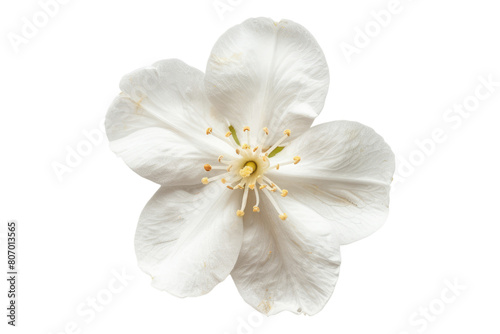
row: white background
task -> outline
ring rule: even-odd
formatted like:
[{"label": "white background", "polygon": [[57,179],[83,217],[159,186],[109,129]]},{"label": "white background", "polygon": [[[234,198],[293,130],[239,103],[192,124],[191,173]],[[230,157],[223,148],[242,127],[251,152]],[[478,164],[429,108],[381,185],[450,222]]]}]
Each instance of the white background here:
[{"label": "white background", "polygon": [[[197,1],[109,0],[69,1],[15,53],[7,34],[21,34],[24,16],[29,20],[42,9],[37,1],[1,1],[0,16],[2,33],[0,71],[1,116],[0,126],[1,168],[0,214],[2,245],[1,268],[5,268],[5,227],[8,219],[18,219],[20,232],[19,326],[13,329],[5,324],[6,282],[0,283],[2,332],[37,333],[278,333],[498,333],[500,329],[499,204],[500,86],[463,120],[446,121],[447,110],[473,96],[482,76],[500,81],[500,7],[492,0],[451,1],[401,0],[401,11],[348,62],[341,49],[342,42],[352,44],[357,30],[374,20],[369,12],[388,8],[389,0],[353,1],[232,0],[233,7],[220,18],[211,0]],[[137,217],[158,186],[135,174],[107,148],[107,140],[92,146],[92,152],[59,180],[53,169],[54,162],[64,164],[69,151],[86,140],[83,131],[97,130],[114,96],[119,93],[118,82],[127,72],[165,58],[178,58],[203,71],[213,43],[228,28],[254,16],[292,19],[310,30],[324,50],[330,68],[331,84],[324,111],[315,123],[343,119],[361,122],[375,129],[390,144],[396,154],[400,177],[392,191],[391,214],[385,226],[371,237],[342,248],[343,261],[340,278],[331,300],[321,312],[311,318],[284,313],[268,318],[259,315],[241,299],[230,277],[207,295],[197,298],[179,299],[150,287],[150,278],[137,269],[133,245]],[[424,157],[415,142],[428,139],[437,128],[442,129],[446,138]],[[113,281],[113,270],[134,276],[120,292],[112,293],[105,291]],[[107,304],[91,319],[86,302],[94,297],[111,297]],[[463,287],[447,304],[439,300],[448,282],[456,282]],[[428,320],[419,314],[430,308]]]}]

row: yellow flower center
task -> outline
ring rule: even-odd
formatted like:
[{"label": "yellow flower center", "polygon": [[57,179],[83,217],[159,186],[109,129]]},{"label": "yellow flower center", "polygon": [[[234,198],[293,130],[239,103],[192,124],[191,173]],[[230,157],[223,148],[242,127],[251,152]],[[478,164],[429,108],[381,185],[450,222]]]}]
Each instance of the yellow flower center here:
[{"label": "yellow flower center", "polygon": [[[241,209],[236,211],[237,216],[241,217],[245,214],[244,210],[247,204],[249,189],[255,192],[256,203],[253,207],[253,212],[257,213],[260,212],[259,203],[259,191],[262,191],[276,210],[281,220],[286,220],[287,216],[281,209],[275,199],[273,193],[279,191],[282,197],[287,197],[288,190],[282,189],[265,175],[266,171],[273,169],[279,170],[280,166],[291,164],[296,164],[300,161],[300,157],[296,156],[292,161],[287,161],[271,166],[270,159],[280,152],[284,147],[279,145],[291,135],[291,131],[287,129],[282,137],[273,145],[265,150],[262,149],[262,145],[256,145],[253,149],[250,143],[250,127],[244,127],[243,131],[246,135],[247,143],[240,144],[235,128],[230,125],[228,132],[222,135],[213,132],[212,127],[206,130],[206,135],[214,135],[223,140],[229,140],[229,143],[234,147],[238,157],[231,160],[225,160],[223,156],[218,156],[217,161],[223,166],[213,166],[209,164],[204,164],[204,169],[208,172],[215,170],[225,170],[225,173],[209,178],[205,176],[202,180],[203,185],[215,181],[219,180],[224,184],[228,183],[227,188],[231,190],[244,189]],[[269,133],[269,129],[266,126],[263,130],[266,137]]]},{"label": "yellow flower center", "polygon": [[240,176],[244,178],[249,176],[256,172],[257,168],[257,166],[255,162],[253,161],[247,161],[244,166],[239,172]]}]

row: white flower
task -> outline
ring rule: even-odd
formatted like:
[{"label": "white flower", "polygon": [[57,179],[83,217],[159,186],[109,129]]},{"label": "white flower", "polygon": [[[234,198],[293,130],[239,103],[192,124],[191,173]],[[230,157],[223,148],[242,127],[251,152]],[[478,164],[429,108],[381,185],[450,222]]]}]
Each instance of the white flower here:
[{"label": "white flower", "polygon": [[121,93],[112,104],[105,120],[111,148],[137,173],[161,185],[141,214],[135,238],[136,251],[140,268],[153,277],[152,286],[180,297],[204,295],[230,274],[245,302],[269,316],[285,310],[312,315],[320,311],[331,296],[339,274],[340,258],[339,245],[352,242],[371,234],[383,224],[388,214],[390,182],[394,171],[394,155],[383,139],[370,128],[355,122],[337,121],[309,127],[322,110],[329,85],[329,72],[322,50],[309,32],[295,22],[259,18],[249,20],[228,30],[216,43],[210,56],[205,74],[178,60],[164,60],[126,75],[120,82]]}]

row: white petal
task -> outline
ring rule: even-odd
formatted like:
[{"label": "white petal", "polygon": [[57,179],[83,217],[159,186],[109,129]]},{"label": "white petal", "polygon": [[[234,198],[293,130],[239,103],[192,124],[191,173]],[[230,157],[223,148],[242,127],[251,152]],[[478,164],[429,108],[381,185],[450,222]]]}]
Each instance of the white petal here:
[{"label": "white petal", "polygon": [[202,178],[215,176],[214,172],[205,172],[204,164],[218,165],[217,155],[231,156],[233,152],[229,146],[222,146],[210,145],[209,141],[203,147],[202,144],[195,145],[183,136],[171,131],[160,128],[147,128],[135,132],[123,138],[111,142],[110,147],[130,168],[140,175],[158,184],[172,186],[201,184]]},{"label": "white petal", "polygon": [[259,130],[267,126],[271,131],[264,146],[273,144],[282,134],[284,129],[290,129],[296,136],[308,129],[314,119],[322,111],[329,84],[329,72],[323,52],[313,36],[303,27],[291,21],[283,20],[278,23],[266,18],[255,18],[246,21],[228,30],[215,44],[207,65],[205,84],[209,99],[220,113],[232,124],[239,129],[246,126]]},{"label": "white petal", "polygon": [[[112,141],[126,136],[140,129],[151,127],[159,127],[184,133],[190,137],[203,137],[208,126],[214,128],[220,125],[218,118],[207,99],[204,90],[204,73],[176,59],[169,59],[160,61],[150,66],[136,70],[124,76],[120,83],[121,94],[115,100],[109,109],[106,119],[106,127],[108,138]],[[224,124],[224,133],[228,130]]]},{"label": "white petal", "polygon": [[227,126],[220,122],[212,110],[204,92],[203,73],[177,60],[165,60],[156,63],[152,66],[137,70],[125,76],[119,85],[123,91],[113,102],[109,109],[106,119],[106,129],[111,149],[127,163],[138,174],[160,184],[177,185],[198,183],[204,175],[203,164],[214,163],[219,155],[226,155],[233,151],[230,145],[212,135],[206,136],[206,128],[211,127],[221,135],[227,131]]},{"label": "white petal", "polygon": [[370,235],[383,225],[388,215],[390,185],[395,167],[395,158],[390,148],[374,130],[359,123],[346,121],[335,121],[313,127],[303,135],[295,140],[273,159],[277,161],[291,160],[293,156],[301,156],[301,161],[296,165],[288,165],[269,173],[269,177],[281,187],[289,190],[289,196],[312,208],[319,214],[330,221],[337,231],[341,244],[347,244]]},{"label": "white petal", "polygon": [[280,220],[276,211],[264,195],[262,201],[260,213],[250,212],[244,216],[244,231],[243,242],[238,260],[231,274],[240,293],[247,303],[266,315],[270,315],[285,311],[314,315],[322,309],[331,296],[338,278],[340,265],[340,249],[331,224],[323,218],[299,202],[286,198],[277,202],[289,218],[284,221]]},{"label": "white petal", "polygon": [[216,285],[227,277],[236,262],[242,241],[242,219],[235,214],[241,199],[217,183],[204,186],[183,188],[161,187],[147,204],[140,217],[135,240],[136,252],[140,268],[153,277],[152,286],[180,297],[197,296],[207,293]]}]

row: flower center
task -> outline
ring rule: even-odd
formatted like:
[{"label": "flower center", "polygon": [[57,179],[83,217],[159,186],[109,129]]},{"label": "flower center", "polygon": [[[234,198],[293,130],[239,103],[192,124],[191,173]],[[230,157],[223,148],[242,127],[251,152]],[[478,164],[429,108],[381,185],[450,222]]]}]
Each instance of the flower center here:
[{"label": "flower center", "polygon": [[[300,161],[300,157],[296,156],[292,161],[271,165],[270,160],[285,147],[279,145],[291,135],[291,131],[287,129],[282,137],[272,146],[263,151],[262,145],[250,146],[250,127],[244,127],[243,131],[246,135],[246,139],[247,143],[241,144],[236,134],[234,127],[230,126],[228,132],[223,136],[213,133],[212,128],[206,130],[207,135],[214,135],[223,140],[229,141],[230,145],[234,147],[237,157],[226,161],[223,156],[219,156],[217,160],[221,165],[217,166],[213,166],[205,163],[204,167],[207,172],[214,170],[224,170],[226,172],[210,178],[205,177],[201,180],[204,185],[214,181],[221,181],[230,190],[243,189],[243,196],[241,208],[235,213],[242,218],[247,202],[250,189],[255,192],[256,203],[253,207],[253,212],[260,213],[259,202],[259,190],[267,197],[278,213],[280,219],[284,220],[288,217],[280,208],[274,196],[275,191],[279,191],[282,197],[286,197],[288,193],[287,189],[282,189],[265,175],[266,172],[273,169],[279,170],[280,166],[291,164],[296,164]],[[265,127],[262,134],[260,142],[269,134],[269,130]]]},{"label": "flower center", "polygon": [[255,162],[253,161],[250,161],[246,162],[242,170],[240,170],[240,175],[243,177],[247,177],[251,175],[257,171],[257,166]]}]

